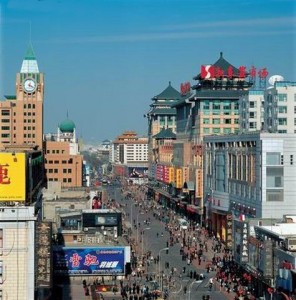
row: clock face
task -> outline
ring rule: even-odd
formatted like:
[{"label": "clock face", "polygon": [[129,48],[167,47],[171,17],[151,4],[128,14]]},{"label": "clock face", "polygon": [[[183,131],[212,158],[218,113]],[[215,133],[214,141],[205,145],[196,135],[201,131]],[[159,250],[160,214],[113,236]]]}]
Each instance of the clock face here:
[{"label": "clock face", "polygon": [[31,79],[26,79],[24,83],[24,87],[25,91],[30,93],[34,92],[36,88],[36,84],[35,80]]}]

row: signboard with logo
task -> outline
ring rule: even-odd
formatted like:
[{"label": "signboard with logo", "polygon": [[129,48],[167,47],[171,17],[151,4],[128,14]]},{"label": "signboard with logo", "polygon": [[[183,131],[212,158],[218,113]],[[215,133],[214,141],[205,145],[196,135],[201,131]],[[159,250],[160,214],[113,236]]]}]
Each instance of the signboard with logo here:
[{"label": "signboard with logo", "polygon": [[26,159],[25,153],[0,153],[0,201],[26,201],[26,194],[25,196],[26,189],[26,175],[25,170],[26,172],[25,164],[26,162],[25,157]]},{"label": "signboard with logo", "polygon": [[124,274],[125,258],[125,247],[108,247],[86,248],[72,247],[74,248],[62,247],[64,248],[54,249],[53,255],[53,259],[54,271],[56,275],[93,275]]},{"label": "signboard with logo", "polygon": [[248,243],[249,231],[249,227],[247,222],[237,220],[233,220],[234,222],[234,236],[233,234],[234,240],[233,238],[234,246],[234,257],[237,262],[242,263],[248,263],[249,259],[249,247]]},{"label": "signboard with logo", "polygon": [[41,287],[51,287],[52,283],[52,276],[51,278],[52,266],[51,248],[52,242],[51,244],[52,234],[52,222],[41,222],[37,224],[36,237],[36,248],[38,249],[37,254],[37,267],[36,274],[37,286]]},{"label": "signboard with logo", "polygon": [[232,214],[227,214],[226,219],[226,244],[227,248],[232,249],[233,243],[232,244],[233,236],[233,218]]}]

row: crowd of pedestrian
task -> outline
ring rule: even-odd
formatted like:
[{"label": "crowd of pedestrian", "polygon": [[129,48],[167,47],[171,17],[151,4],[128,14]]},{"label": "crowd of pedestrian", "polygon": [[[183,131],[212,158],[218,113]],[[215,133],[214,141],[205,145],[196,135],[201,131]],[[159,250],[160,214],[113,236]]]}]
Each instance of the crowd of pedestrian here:
[{"label": "crowd of pedestrian", "polygon": [[[147,216],[142,223],[133,218],[130,230],[126,229],[129,236],[133,253],[137,256],[137,244],[135,238],[132,237],[132,230],[136,229],[140,230],[141,237],[143,233],[141,230],[142,226],[149,225],[153,220],[148,216],[148,212],[157,220],[163,222],[164,228],[168,233],[167,247],[171,247],[177,244],[180,245],[180,255],[188,267],[192,265],[197,266],[201,271],[199,275],[197,271],[190,271],[186,272],[186,267],[180,270],[176,270],[176,268],[172,268],[168,276],[176,275],[178,272],[180,277],[185,273],[190,278],[198,280],[206,278],[202,270],[205,269],[207,273],[215,273],[214,277],[210,276],[207,285],[210,292],[214,284],[223,292],[234,295],[233,299],[256,299],[253,295],[254,291],[250,282],[250,278],[243,272],[239,269],[234,260],[231,251],[226,248],[221,240],[206,228],[193,221],[190,221],[187,230],[182,229],[178,221],[179,216],[173,211],[153,201],[147,201],[147,189],[145,186],[127,185],[122,187],[121,192],[124,198],[133,202],[140,212]],[[159,258],[152,256],[151,251],[146,251],[140,261],[142,262],[141,266],[152,263],[157,264]],[[145,270],[136,263],[133,266],[132,277],[144,277],[150,281],[148,274],[145,274]],[[163,237],[163,232],[161,231],[156,234],[156,238]],[[130,217],[128,213],[124,213],[124,218],[128,219]],[[127,205],[126,203],[120,205]]]}]

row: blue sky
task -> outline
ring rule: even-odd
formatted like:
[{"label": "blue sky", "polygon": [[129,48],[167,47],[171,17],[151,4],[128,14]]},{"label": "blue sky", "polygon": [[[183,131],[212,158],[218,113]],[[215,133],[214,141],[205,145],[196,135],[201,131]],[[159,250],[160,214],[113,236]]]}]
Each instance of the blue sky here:
[{"label": "blue sky", "polygon": [[68,116],[75,122],[78,136],[86,142],[97,142],[107,139],[113,139],[125,130],[134,130],[140,135],[147,135],[147,120],[143,116],[149,109],[152,97],[162,92],[168,85],[169,80],[178,91],[182,82],[189,81],[194,84],[193,77],[199,73],[201,65],[215,63],[222,50],[224,58],[237,67],[242,66],[261,68],[266,67],[270,75],[281,74],[287,81],[296,81],[296,0],[233,0],[225,1],[209,0],[205,1],[195,0],[0,0],[0,96],[15,94],[15,76],[20,70],[22,61],[31,40],[39,66],[39,70],[45,74],[44,132],[56,132],[58,124]]}]

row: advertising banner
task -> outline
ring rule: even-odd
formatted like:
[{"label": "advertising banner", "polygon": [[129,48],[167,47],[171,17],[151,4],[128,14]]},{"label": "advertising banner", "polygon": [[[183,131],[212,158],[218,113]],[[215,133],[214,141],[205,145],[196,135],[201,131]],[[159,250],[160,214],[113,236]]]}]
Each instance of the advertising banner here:
[{"label": "advertising banner", "polygon": [[141,178],[148,177],[148,168],[146,167],[128,167],[128,173],[130,178]]},{"label": "advertising banner", "polygon": [[25,166],[25,153],[0,153],[0,201],[26,201],[25,190],[26,185]]},{"label": "advertising banner", "polygon": [[125,258],[125,247],[109,247],[73,248],[64,247],[60,249],[54,249],[53,255],[53,259],[54,271],[56,275],[93,275],[124,274]]}]

